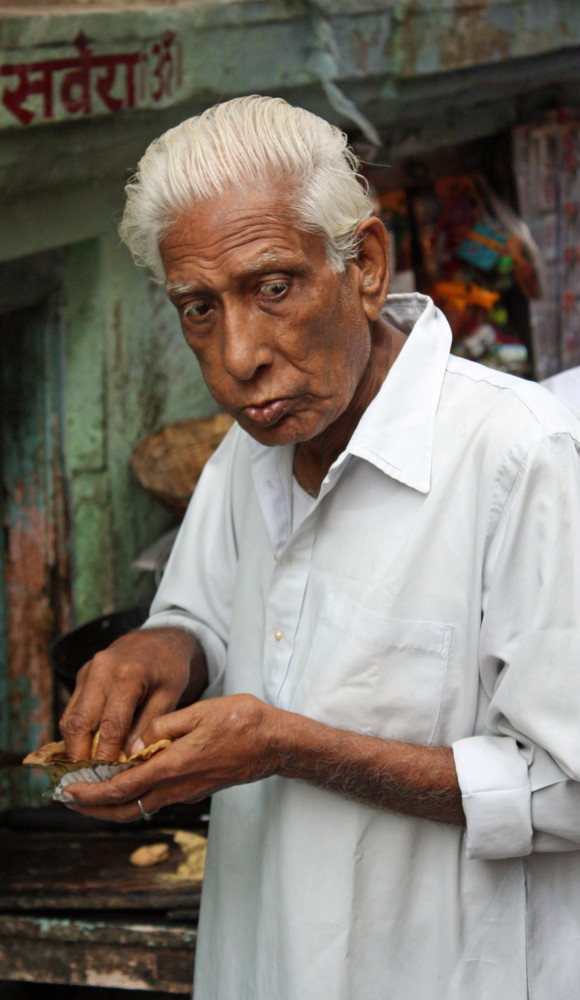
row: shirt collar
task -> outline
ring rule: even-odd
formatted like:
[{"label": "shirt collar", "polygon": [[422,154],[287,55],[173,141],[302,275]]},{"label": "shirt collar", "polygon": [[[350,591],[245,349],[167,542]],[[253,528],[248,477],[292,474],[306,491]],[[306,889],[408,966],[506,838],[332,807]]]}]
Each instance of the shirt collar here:
[{"label": "shirt collar", "polygon": [[[396,294],[389,296],[383,317],[408,335],[407,340],[390,370],[378,394],[364,413],[346,449],[332,465],[323,483],[317,502],[332,488],[351,456],[357,456],[373,464],[388,475],[421,492],[429,492],[434,422],[452,337],[448,322],[429,297],[417,294]],[[275,448],[266,447],[248,437],[251,449],[253,477],[275,549],[283,544],[290,531],[290,489],[294,447],[289,445]]]},{"label": "shirt collar", "polygon": [[408,335],[407,340],[390,370],[379,392],[365,412],[353,434],[345,455],[356,455],[370,462],[390,476],[421,492],[428,492],[430,488],[432,452],[435,417],[449,355],[452,336],[448,322],[428,296],[399,294],[388,297],[383,317]]}]

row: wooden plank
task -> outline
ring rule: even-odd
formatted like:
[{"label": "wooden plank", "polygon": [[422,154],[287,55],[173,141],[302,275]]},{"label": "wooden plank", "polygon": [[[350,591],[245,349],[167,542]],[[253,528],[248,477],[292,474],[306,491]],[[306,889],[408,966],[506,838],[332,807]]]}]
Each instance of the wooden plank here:
[{"label": "wooden plank", "polygon": [[[175,871],[185,857],[169,832],[147,828],[133,831],[122,830],[118,833],[61,833],[56,831],[33,833],[6,830],[0,833],[0,912],[105,910],[111,913],[134,910],[185,913],[193,919],[197,915],[202,883],[186,880],[175,880]],[[150,868],[137,868],[129,862],[130,854],[140,845],[166,841],[170,846],[169,858],[162,863]]]},{"label": "wooden plank", "polygon": [[31,982],[103,987],[190,994],[192,986],[196,930],[186,924],[166,924],[141,921],[89,919],[62,919],[39,916],[3,915],[0,919],[0,979]]}]

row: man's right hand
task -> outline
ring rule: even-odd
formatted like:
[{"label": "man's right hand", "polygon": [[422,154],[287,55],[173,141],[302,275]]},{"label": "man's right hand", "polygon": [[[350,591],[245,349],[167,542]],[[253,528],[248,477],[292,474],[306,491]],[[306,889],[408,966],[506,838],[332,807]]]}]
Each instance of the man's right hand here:
[{"label": "man's right hand", "polygon": [[174,710],[184,695],[189,702],[199,696],[207,684],[207,672],[202,650],[194,636],[184,630],[175,628],[151,628],[129,633],[98,654],[79,671],[75,688],[59,725],[70,757],[74,760],[90,759],[93,736],[99,731],[98,756],[100,760],[115,760],[123,748],[129,754],[134,748],[135,742],[150,723],[158,717]]}]

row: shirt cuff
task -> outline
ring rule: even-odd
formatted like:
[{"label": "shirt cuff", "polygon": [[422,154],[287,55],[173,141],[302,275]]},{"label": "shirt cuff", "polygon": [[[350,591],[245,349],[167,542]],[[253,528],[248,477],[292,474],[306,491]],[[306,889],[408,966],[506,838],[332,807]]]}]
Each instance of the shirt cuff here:
[{"label": "shirt cuff", "polygon": [[527,763],[513,738],[481,735],[459,740],[452,746],[467,824],[466,854],[469,858],[498,859],[528,855],[532,850],[531,791]]}]

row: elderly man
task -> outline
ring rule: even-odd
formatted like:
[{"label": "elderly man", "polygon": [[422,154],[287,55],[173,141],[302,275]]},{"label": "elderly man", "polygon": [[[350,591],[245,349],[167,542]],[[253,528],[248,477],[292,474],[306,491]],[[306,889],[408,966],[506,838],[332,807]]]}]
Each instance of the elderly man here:
[{"label": "elderly man", "polygon": [[92,815],[129,822],[171,804],[213,796],[196,969],[195,1000],[461,1000],[573,998],[580,982],[580,749],[579,630],[580,473],[577,417],[542,388],[449,356],[451,333],[442,315],[425,296],[389,297],[387,244],[340,131],[281,100],[253,97],[222,104],[166,133],[147,150],[129,190],[122,234],[136,257],[162,279],[212,395],[237,421],[205,470],[184,520],[147,624],[88,663],[63,718],[62,731],[73,756],[86,756],[92,732],[101,731],[100,756],[169,737],[172,745],[145,763],[99,786],[68,786],[72,806]]}]

